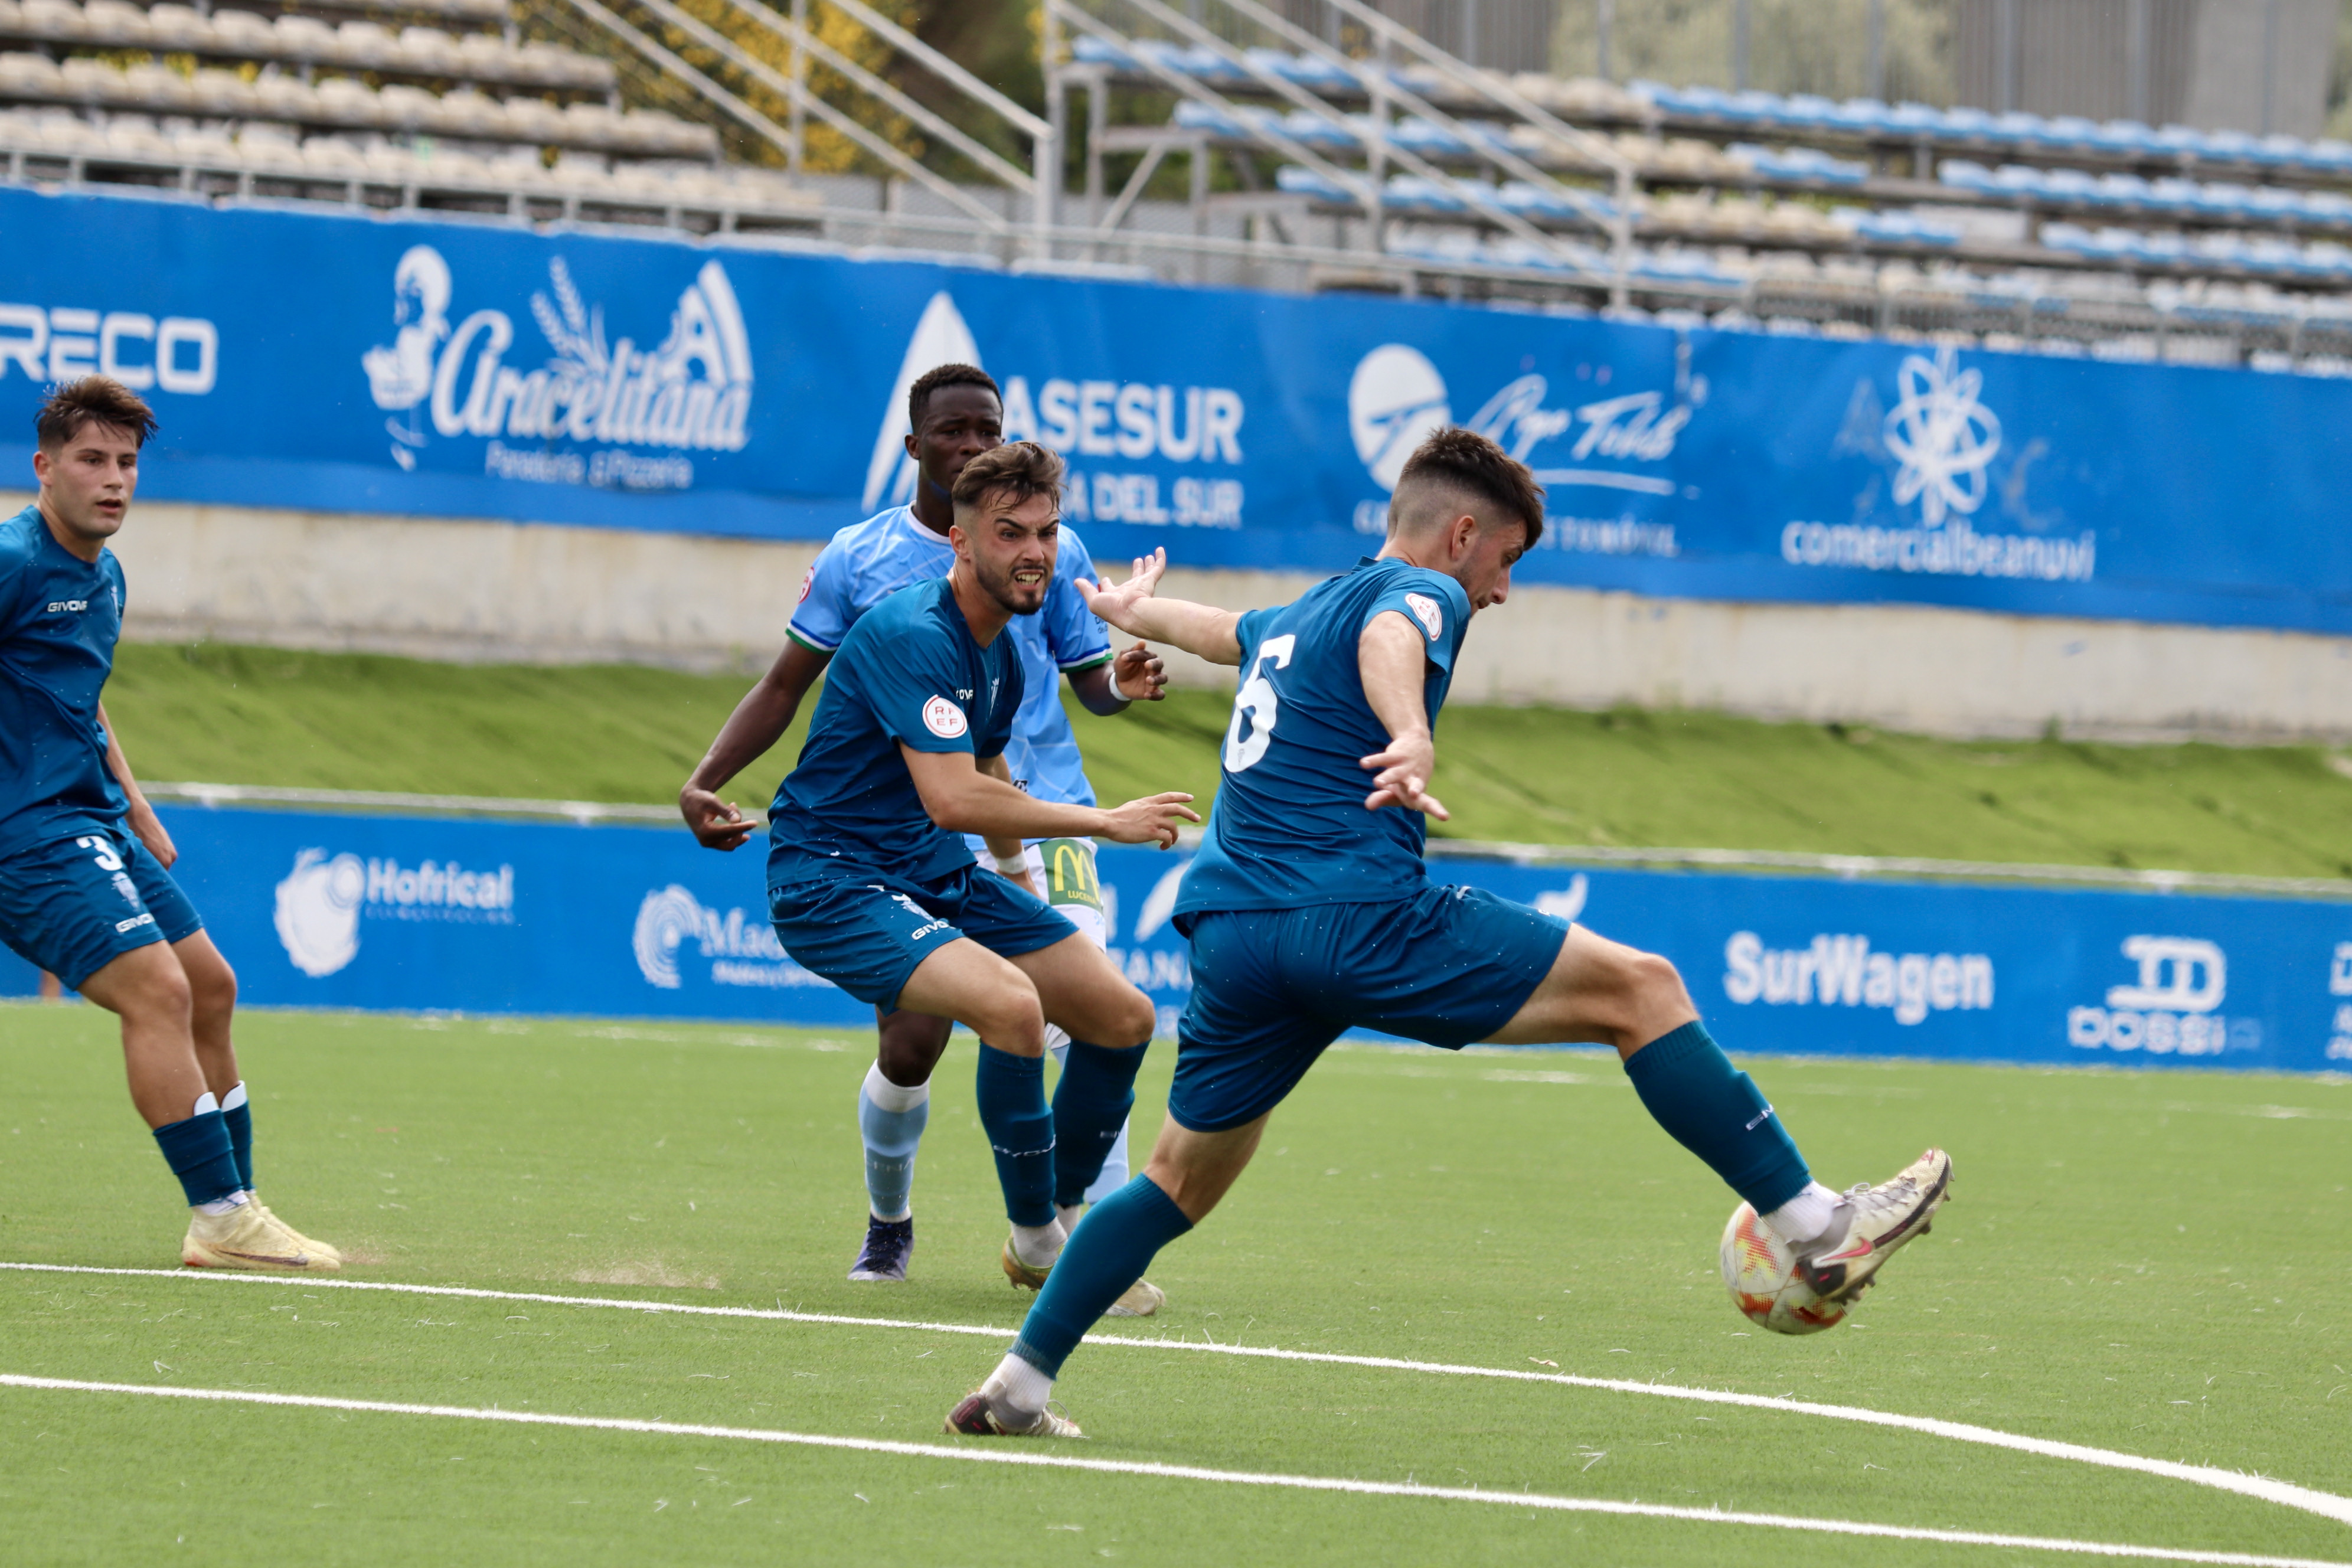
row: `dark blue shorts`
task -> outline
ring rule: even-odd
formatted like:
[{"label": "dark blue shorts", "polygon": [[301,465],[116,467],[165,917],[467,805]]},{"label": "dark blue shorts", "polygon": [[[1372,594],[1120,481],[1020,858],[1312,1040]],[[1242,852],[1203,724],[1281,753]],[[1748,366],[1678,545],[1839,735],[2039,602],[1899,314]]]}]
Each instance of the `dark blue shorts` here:
[{"label": "dark blue shorts", "polygon": [[920,883],[864,872],[773,886],[769,892],[772,920],[778,938],[793,960],[861,1000],[888,1011],[916,968],[936,949],[965,936],[1007,958],[1040,950],[1077,933],[1075,926],[1041,900],[975,864],[934,881]]},{"label": "dark blue shorts", "polygon": [[1330,1042],[1351,1027],[1365,1027],[1454,1050],[1494,1035],[1517,1013],[1550,970],[1567,936],[1568,923],[1476,889],[1433,888],[1397,902],[1318,905],[1294,910],[1210,912],[1188,918],[1193,988],[1180,1027],[1179,1056],[1167,1108],[1179,1123],[1198,1132],[1221,1131],[1247,1123],[1278,1105]]},{"label": "dark blue shorts", "polygon": [[127,829],[87,824],[83,832],[67,834],[0,859],[0,942],[73,990],[112,961],[140,947],[158,942],[176,942],[202,929],[201,918],[167,870]]}]

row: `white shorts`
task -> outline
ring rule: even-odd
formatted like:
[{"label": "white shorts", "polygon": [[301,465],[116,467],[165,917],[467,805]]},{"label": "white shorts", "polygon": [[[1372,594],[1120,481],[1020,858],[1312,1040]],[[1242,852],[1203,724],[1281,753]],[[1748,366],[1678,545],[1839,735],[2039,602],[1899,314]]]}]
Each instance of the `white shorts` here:
[{"label": "white shorts", "polygon": [[1099,948],[1108,947],[1108,926],[1097,867],[1097,846],[1091,838],[1059,838],[1030,842],[1024,847],[1032,888]]}]

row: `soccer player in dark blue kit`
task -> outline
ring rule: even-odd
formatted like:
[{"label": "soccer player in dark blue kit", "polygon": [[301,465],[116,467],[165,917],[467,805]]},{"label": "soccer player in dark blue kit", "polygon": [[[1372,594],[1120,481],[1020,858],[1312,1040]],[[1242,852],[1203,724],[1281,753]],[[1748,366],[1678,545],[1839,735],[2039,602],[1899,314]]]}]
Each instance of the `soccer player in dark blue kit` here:
[{"label": "soccer player in dark blue kit", "polygon": [[[963,833],[993,842],[1068,837],[1171,846],[1180,825],[1198,821],[1183,794],[1164,794],[1110,808],[1036,799],[1013,785],[1003,754],[1025,692],[1022,655],[1009,623],[1043,606],[1057,562],[1061,462],[1044,447],[1022,441],[971,457],[952,482],[951,569],[887,596],[851,625],[832,658],[805,745],[770,809],[769,908],[780,942],[795,961],[874,1006],[961,1021],[980,1035],[977,1107],[992,1148],[1012,1230],[1000,1261],[1013,1283],[1034,1289],[1045,1284],[1066,1239],[1056,1204],[1074,1205],[1095,1180],[1127,1121],[1135,1079],[1156,1021],[1152,1005],[1071,921],[1023,886],[977,867]],[[1047,1024],[1072,1038],[1051,1106],[1043,1092]]]},{"label": "soccer player in dark blue kit", "polygon": [[1454,427],[1431,436],[1401,470],[1382,552],[1284,606],[1241,614],[1153,596],[1166,557],[1138,563],[1129,583],[1087,594],[1095,612],[1122,631],[1241,669],[1209,831],[1180,889],[1175,921],[1189,939],[1195,985],[1181,1024],[1168,1119],[1143,1174],[1089,1211],[996,1371],[949,1414],[947,1430],[974,1435],[1080,1436],[1047,1402],[1064,1361],[1119,1291],[1219,1202],[1252,1158],[1271,1112],[1332,1041],[1351,1026],[1370,1027],[1444,1047],[1599,1042],[1615,1047],[1644,1105],[1665,1130],[1718,1173],[1787,1244],[1823,1299],[1850,1300],[1892,1253],[1922,1231],[1948,1190],[1949,1158],[1933,1149],[1889,1182],[1838,1194],[1817,1183],[1769,1103],[1709,1037],[1671,963],[1475,889],[1430,886],[1422,857],[1427,816],[1447,815],[1428,789],[1435,766],[1433,730],[1472,614],[1506,599],[1512,566],[1540,536],[1543,496],[1528,471],[1485,437]]},{"label": "soccer player in dark blue kit", "polygon": [[121,626],[125,580],[108,542],[122,527],[136,488],[139,453],[156,425],[148,405],[117,381],[92,375],[54,389],[37,416],[37,502],[0,525],[0,942],[119,1017],[131,1097],[182,1186],[191,1213],[181,1256],[187,1266],[298,1272],[337,1271],[341,1255],[285,1226],[254,1194],[251,1113],[230,1037],[236,978],[169,871],[177,852],[137,786],[100,699]]}]

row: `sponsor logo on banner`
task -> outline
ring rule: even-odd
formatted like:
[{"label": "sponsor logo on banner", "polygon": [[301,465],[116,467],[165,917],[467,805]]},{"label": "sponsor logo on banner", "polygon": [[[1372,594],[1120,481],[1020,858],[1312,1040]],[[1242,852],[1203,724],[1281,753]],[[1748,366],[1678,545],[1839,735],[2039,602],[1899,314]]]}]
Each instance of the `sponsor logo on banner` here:
[{"label": "sponsor logo on banner", "polygon": [[[1077,379],[1024,369],[1001,376],[1004,440],[1040,440],[1069,462],[1063,504],[1067,519],[1230,530],[1241,528],[1245,493],[1241,480],[1223,473],[1243,463],[1244,399],[1231,388]],[[917,469],[903,447],[910,427],[905,403],[914,381],[929,370],[951,362],[982,365],[977,342],[950,293],[941,289],[928,301],[909,340],[872,449],[863,500],[867,511],[911,499]],[[1179,466],[1181,474],[1097,465],[1089,459]]]},{"label": "sponsor logo on banner", "polygon": [[2067,1043],[2074,1047],[2189,1057],[2218,1056],[2230,1049],[2260,1049],[2263,1036],[2259,1019],[2226,1017],[2220,1010],[2226,998],[2228,966],[2224,950],[2210,940],[2180,936],[2131,935],[2122,942],[2122,954],[2137,966],[2136,981],[2107,989],[2104,1006],[2074,1006],[2065,1014]]},{"label": "sponsor logo on banner", "polygon": [[476,308],[452,322],[458,305],[454,275],[438,249],[418,244],[403,254],[394,271],[394,342],[367,350],[361,359],[374,405],[395,416],[386,421],[394,462],[412,471],[433,437],[488,438],[484,471],[492,478],[635,490],[682,490],[693,485],[692,451],[733,452],[745,447],[753,380],[750,339],[732,285],[718,260],[705,261],[678,296],[663,337],[648,350],[625,332],[608,338],[604,307],[585,300],[561,256],[550,261],[550,289],[530,294],[527,311],[549,351],[540,364],[525,363],[514,317],[496,307]]},{"label": "sponsor logo on banner", "polygon": [[1737,1005],[1854,1006],[1890,1009],[1897,1025],[1917,1026],[1933,1012],[1990,1009],[1994,1005],[1995,971],[1990,957],[1977,953],[1895,953],[1874,951],[1864,934],[1817,934],[1805,948],[1769,950],[1756,932],[1735,932],[1725,947],[1724,994]]},{"label": "sponsor logo on banner", "polygon": [[155,318],[143,312],[0,302],[0,382],[14,370],[39,387],[99,374],[116,379],[133,390],[201,396],[213,392],[217,381],[220,333],[211,320],[180,317]]},{"label": "sponsor logo on banner", "polygon": [[[1927,574],[2087,582],[2095,573],[2095,536],[2088,530],[2074,537],[2038,533],[1977,533],[1970,521],[1992,494],[1991,467],[2003,449],[2002,427],[1995,412],[1981,401],[1982,371],[1960,366],[1957,351],[1948,344],[1928,355],[1906,353],[1895,373],[1894,405],[1882,411],[1877,385],[1867,378],[1857,384],[1831,456],[1857,455],[1871,458],[1881,472],[1856,502],[1857,515],[1875,505],[1878,484],[1892,466],[1889,498],[1896,508],[1918,507],[1916,527],[1793,521],[1781,530],[1780,554],[1789,564]],[[2022,457],[2011,470],[2019,499],[2023,490]]]},{"label": "sponsor logo on banner", "polygon": [[[1563,490],[1592,489],[1660,498],[1692,495],[1657,468],[1673,456],[1679,437],[1706,398],[1706,380],[1688,374],[1686,344],[1675,390],[1637,390],[1559,407],[1549,406],[1550,383],[1543,374],[1524,374],[1502,385],[1463,424],[1491,438],[1529,467],[1555,501]],[[1427,357],[1407,344],[1376,346],[1360,361],[1350,379],[1348,398],[1350,431],[1359,458],[1381,489],[1393,492],[1405,460],[1427,436],[1454,422],[1444,378]],[[1673,526],[1626,512],[1612,518],[1551,514],[1537,548],[1591,553],[1673,557],[1680,553]],[[1354,521],[1358,532],[1385,533],[1388,503],[1369,500],[1358,504]],[[1593,379],[1604,384],[1611,376],[1603,365]]]},{"label": "sponsor logo on banner", "polygon": [[369,858],[315,847],[300,850],[289,875],[275,887],[274,926],[290,962],[305,974],[321,978],[345,968],[358,955],[362,918],[452,923],[512,925],[515,919],[515,879],[510,864],[490,870],[471,870],[458,862],[426,860],[412,868],[388,858]]},{"label": "sponsor logo on banner", "polygon": [[685,983],[678,958],[686,942],[692,941],[699,956],[709,961],[708,977],[713,984],[773,989],[829,987],[831,983],[800,966],[787,956],[765,917],[734,907],[722,911],[704,905],[687,888],[673,884],[644,895],[632,932],[632,948],[642,976],[648,984],[666,990],[680,990]]},{"label": "sponsor logo on banner", "polygon": [[[2352,1000],[2336,1005],[2325,1056],[2331,1060],[2352,1060]],[[2330,965],[2328,991],[2331,997],[2352,998],[2352,942],[2336,944]]]}]

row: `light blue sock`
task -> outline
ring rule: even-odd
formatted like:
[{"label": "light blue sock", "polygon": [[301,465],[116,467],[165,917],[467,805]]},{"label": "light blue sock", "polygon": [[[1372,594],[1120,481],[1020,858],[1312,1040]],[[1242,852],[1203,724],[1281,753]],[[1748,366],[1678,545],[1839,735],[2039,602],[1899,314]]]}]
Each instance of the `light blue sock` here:
[{"label": "light blue sock", "polygon": [[873,1217],[892,1222],[908,1217],[912,1178],[919,1144],[927,1124],[929,1095],[928,1083],[909,1088],[897,1085],[883,1076],[877,1065],[870,1068],[858,1095],[859,1125],[864,1146],[866,1179]]}]

